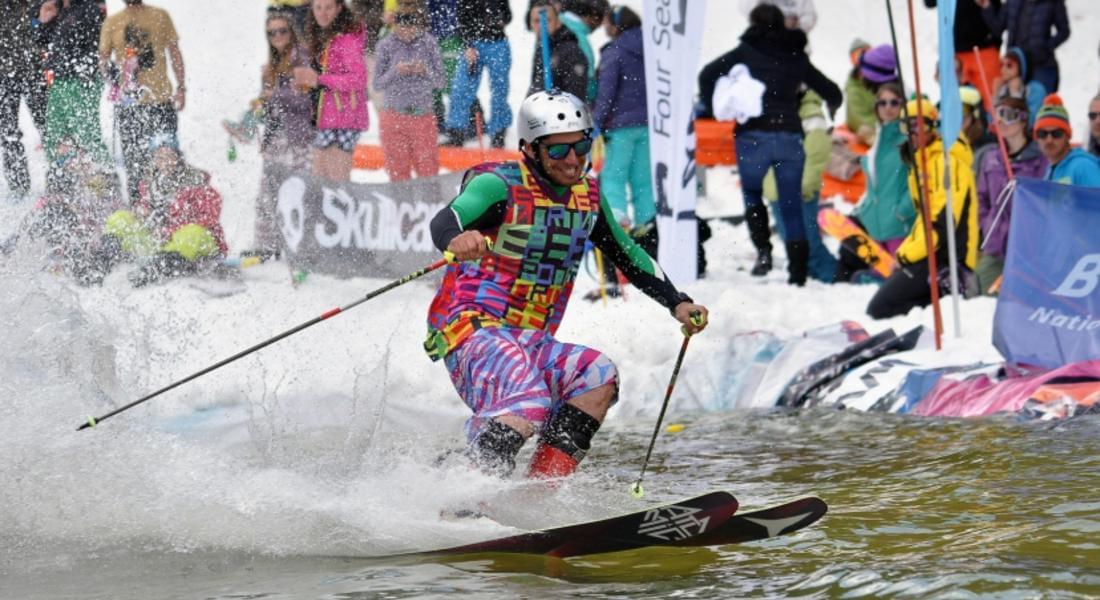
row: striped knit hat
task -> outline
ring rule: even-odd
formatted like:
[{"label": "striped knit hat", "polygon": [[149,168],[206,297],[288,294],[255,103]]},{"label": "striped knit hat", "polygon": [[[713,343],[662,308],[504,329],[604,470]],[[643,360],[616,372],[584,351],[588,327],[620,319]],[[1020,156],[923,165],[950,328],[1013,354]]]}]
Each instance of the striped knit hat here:
[{"label": "striped knit hat", "polygon": [[1037,132],[1042,129],[1060,129],[1064,131],[1068,137],[1072,137],[1072,129],[1070,124],[1069,115],[1060,97],[1056,94],[1050,94],[1045,97],[1036,117],[1033,131]]}]

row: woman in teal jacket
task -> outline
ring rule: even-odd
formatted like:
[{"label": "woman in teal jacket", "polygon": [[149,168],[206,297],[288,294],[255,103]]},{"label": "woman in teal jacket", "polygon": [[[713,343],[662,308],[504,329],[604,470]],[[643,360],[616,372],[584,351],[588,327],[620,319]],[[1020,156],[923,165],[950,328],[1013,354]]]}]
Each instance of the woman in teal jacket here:
[{"label": "woman in teal jacket", "polygon": [[[860,160],[866,179],[866,191],[851,215],[852,219],[888,251],[893,253],[908,234],[916,217],[907,182],[908,170],[902,159],[900,148],[906,141],[906,135],[902,132],[900,116],[905,97],[899,85],[893,83],[882,84],[876,95],[875,112],[879,125],[875,142],[866,156]],[[834,281],[849,281],[856,272],[870,268],[855,253],[842,248]]]}]

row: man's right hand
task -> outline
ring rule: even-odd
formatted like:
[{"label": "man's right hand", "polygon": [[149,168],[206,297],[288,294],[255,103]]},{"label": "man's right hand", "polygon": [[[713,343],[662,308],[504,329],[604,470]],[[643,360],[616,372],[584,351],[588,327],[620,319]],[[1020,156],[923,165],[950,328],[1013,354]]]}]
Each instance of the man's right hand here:
[{"label": "man's right hand", "polygon": [[465,231],[452,239],[447,248],[447,251],[453,254],[458,261],[479,260],[488,250],[488,245],[487,238],[478,231]]}]

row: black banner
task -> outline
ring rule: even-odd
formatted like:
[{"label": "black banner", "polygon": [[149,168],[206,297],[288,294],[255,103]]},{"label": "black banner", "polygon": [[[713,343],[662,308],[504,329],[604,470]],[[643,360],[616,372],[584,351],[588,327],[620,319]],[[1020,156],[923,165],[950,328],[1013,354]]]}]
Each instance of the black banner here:
[{"label": "black banner", "polygon": [[361,184],[348,182],[333,182],[304,174],[294,174],[287,177],[279,189],[277,211],[286,256],[292,268],[342,277],[396,277],[418,269],[441,255],[431,242],[430,222],[436,213],[457,195],[463,174],[453,173],[427,178],[420,178],[398,183]]}]

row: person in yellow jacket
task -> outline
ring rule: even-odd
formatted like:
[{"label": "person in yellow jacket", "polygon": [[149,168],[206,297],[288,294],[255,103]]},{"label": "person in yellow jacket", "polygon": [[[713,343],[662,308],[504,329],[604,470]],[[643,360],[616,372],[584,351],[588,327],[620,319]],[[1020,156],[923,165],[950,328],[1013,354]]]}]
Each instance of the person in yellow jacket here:
[{"label": "person in yellow jacket", "polygon": [[[944,173],[945,161],[949,170],[957,259],[963,289],[977,263],[979,242],[978,205],[972,151],[964,136],[960,136],[947,152],[936,129],[939,113],[930,101],[922,101],[919,112],[916,100],[910,100],[907,105],[908,148],[903,149],[903,155],[909,165],[909,189],[918,215],[908,235],[895,253],[899,266],[880,288],[868,305],[867,312],[874,320],[907,314],[913,307],[929,305],[931,301],[931,281],[925,232],[921,211],[918,174],[926,180],[926,194],[932,226],[932,237],[937,266],[936,280],[940,286],[941,293],[949,290],[949,256],[946,234],[948,225],[947,214],[948,191],[945,186]],[[924,119],[924,147],[920,147],[917,132],[918,119]]]}]

